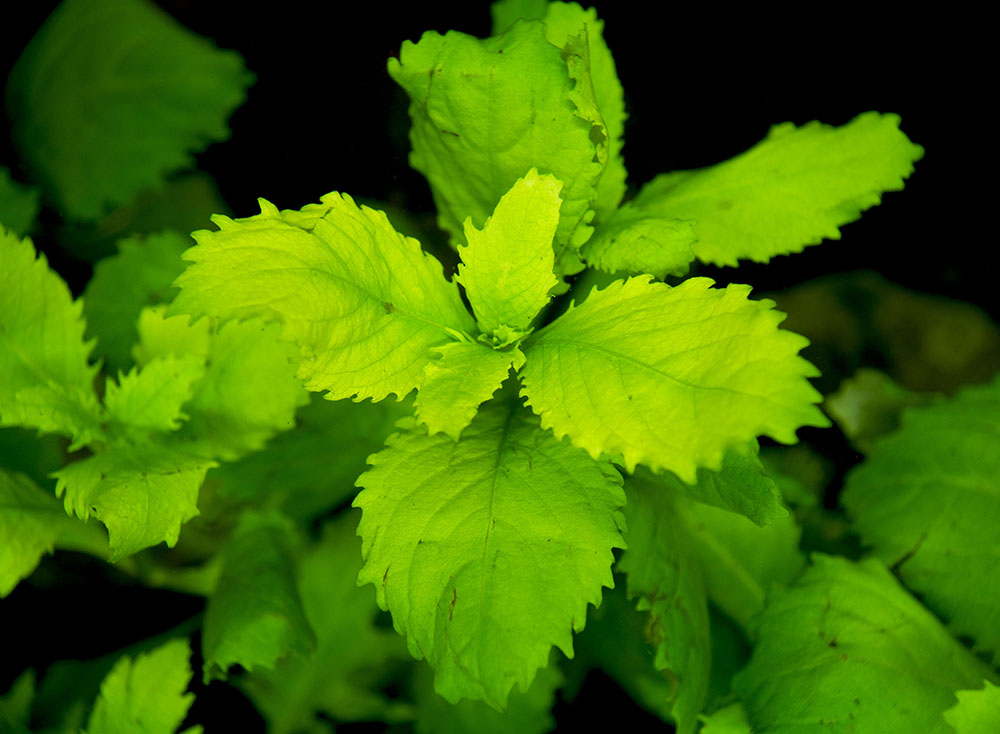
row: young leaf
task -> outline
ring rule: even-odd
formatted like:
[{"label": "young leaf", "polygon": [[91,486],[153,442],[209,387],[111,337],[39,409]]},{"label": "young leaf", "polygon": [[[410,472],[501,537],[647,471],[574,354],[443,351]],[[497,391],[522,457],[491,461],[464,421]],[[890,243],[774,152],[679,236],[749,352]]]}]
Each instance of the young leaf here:
[{"label": "young leaf", "polygon": [[581,247],[581,256],[589,265],[609,273],[627,272],[634,273],[647,273],[662,279],[669,275],[686,275],[695,256],[692,247],[697,240],[693,223],[687,220],[666,218],[653,215],[630,202],[625,204],[600,222],[591,238]]},{"label": "young leaf", "polygon": [[8,168],[0,165],[0,228],[6,228],[18,236],[24,237],[30,232],[34,225],[40,208],[39,197],[40,193],[37,188],[22,185],[12,179]]},{"label": "young leaf", "polygon": [[627,575],[629,598],[638,597],[637,610],[648,611],[647,637],[656,649],[654,664],[658,670],[668,671],[676,681],[671,699],[672,713],[679,734],[692,734],[707,697],[711,656],[708,607],[699,559],[692,551],[687,538],[689,534],[675,507],[674,496],[655,485],[631,480],[627,487],[628,501],[625,512],[628,550],[622,555],[617,568]]},{"label": "young leaf", "polygon": [[222,552],[222,572],[206,609],[202,646],[205,680],[224,678],[231,665],[238,664],[251,671],[259,667],[273,669],[278,660],[289,654],[305,657],[315,647],[316,638],[305,615],[295,582],[293,525],[278,513],[245,512]]},{"label": "young leaf", "polygon": [[704,725],[699,734],[754,734],[748,721],[746,711],[741,703],[737,702],[716,711],[703,719]]},{"label": "young leaf", "polygon": [[606,166],[609,138],[593,96],[586,40],[574,35],[562,49],[545,40],[545,26],[536,20],[516,24],[501,36],[480,40],[454,31],[442,36],[431,31],[424,34],[418,44],[404,42],[398,59],[389,59],[389,75],[410,95],[412,166],[427,176],[438,211],[438,221],[456,244],[464,240],[462,223],[468,217],[480,229],[503,195],[532,167],[563,181],[563,202],[554,243],[558,273],[578,271],[571,255],[590,234],[589,221],[597,187]]},{"label": "young leaf", "polygon": [[109,420],[119,422],[122,431],[135,435],[141,432],[167,432],[176,430],[188,417],[182,410],[182,405],[191,398],[193,383],[202,378],[205,372],[204,358],[196,354],[186,354],[179,356],[169,354],[157,358],[144,365],[141,370],[133,369],[129,374],[120,375],[118,383],[108,379],[105,395],[105,405]]},{"label": "young leaf", "polygon": [[101,684],[101,690],[89,719],[86,734],[116,734],[141,731],[145,734],[173,734],[182,723],[194,698],[193,694],[186,692],[192,673],[189,663],[190,650],[186,640],[175,639],[149,652],[138,655],[134,661],[126,655],[121,658]]},{"label": "young leaf", "polygon": [[193,165],[192,154],[229,135],[225,119],[243,100],[253,78],[235,53],[219,51],[209,42],[191,33],[147,0],[107,0],[98,4],[85,0],[63,0],[29,44],[11,72],[5,97],[17,148],[56,205],[71,219],[94,219],[111,208],[127,203],[138,191],[158,185],[169,172]]},{"label": "young leaf", "polygon": [[595,99],[605,126],[608,140],[608,158],[607,167],[599,182],[594,208],[600,220],[615,210],[625,192],[626,172],[621,154],[626,116],[623,91],[612,54],[603,37],[604,24],[593,8],[582,9],[577,3],[533,1],[527,2],[502,0],[491,5],[494,37],[504,32],[519,19],[540,19],[545,23],[545,39],[559,48],[564,48],[571,37],[586,33],[588,44],[590,75]]},{"label": "young leaf", "polygon": [[0,598],[7,596],[20,581],[32,573],[45,553],[52,553],[55,542],[67,524],[75,521],[68,517],[51,492],[46,492],[25,475],[0,469],[0,571]]},{"label": "young leaf", "polygon": [[98,366],[87,364],[92,345],[84,341],[84,324],[79,301],[74,302],[64,281],[48,267],[44,254],[37,257],[30,238],[22,240],[0,227],[0,425],[19,425],[71,436],[75,447],[85,444],[100,434],[100,411],[93,388],[93,380]]},{"label": "young leaf", "polygon": [[219,232],[201,231],[192,234],[199,244],[184,255],[194,262],[175,282],[182,290],[168,313],[212,314],[223,319],[259,317],[281,322],[281,337],[298,345],[301,358],[298,374],[310,390],[328,391],[328,399],[354,398],[380,400],[393,393],[401,398],[420,385],[431,348],[452,341],[457,333],[475,330],[454,284],[444,279],[440,262],[423,252],[416,241],[396,233],[383,213],[356,204],[349,196],[331,193],[300,211],[278,211],[272,204],[260,199],[261,215],[243,219],[214,216]]},{"label": "young leaf", "polygon": [[187,450],[209,457],[232,461],[263,447],[266,441],[277,432],[293,428],[295,410],[308,401],[308,396],[295,376],[295,347],[279,339],[280,326],[253,319],[241,322],[231,321],[214,330],[208,330],[208,322],[200,321],[192,325],[186,315],[164,319],[162,308],[143,310],[139,323],[141,341],[136,350],[136,358],[143,365],[170,355],[197,356],[206,365],[203,376],[192,387],[190,401],[183,407],[188,418],[176,435],[177,442]]},{"label": "young leaf", "polygon": [[177,542],[182,524],[198,514],[197,505],[198,491],[206,472],[215,462],[157,446],[135,447],[120,445],[113,449],[70,464],[57,472],[57,496],[64,496],[65,510],[85,520],[93,514],[108,528],[111,553],[109,560],[115,562],[146,548],[165,541],[171,547]]},{"label": "young leaf", "polygon": [[734,680],[734,688],[745,705],[753,731],[770,732],[841,731],[876,732],[918,731],[929,734],[949,734],[941,713],[955,702],[954,690],[980,685],[987,668],[950,636],[934,616],[907,594],[880,562],[871,559],[856,565],[842,558],[815,555],[814,564],[790,589],[773,592],[759,621],[757,642],[750,663]]},{"label": "young leaf", "polygon": [[492,215],[480,231],[467,219],[464,227],[467,244],[458,248],[461,259],[456,280],[464,287],[482,332],[495,338],[504,326],[524,335],[529,332],[533,320],[549,300],[550,292],[558,283],[553,273],[554,259],[552,240],[559,218],[561,182],[549,175],[541,176],[534,167],[501,198]]},{"label": "young leaf", "polygon": [[391,630],[376,626],[375,618],[378,613],[371,588],[358,588],[356,581],[361,564],[361,543],[355,532],[359,512],[353,510],[324,525],[320,541],[307,550],[298,565],[297,587],[307,619],[316,636],[317,646],[307,658],[287,657],[279,662],[273,671],[257,670],[242,683],[268,722],[268,733],[276,734],[311,731],[318,711],[341,721],[396,721],[413,717],[412,707],[406,703],[388,698],[383,692],[398,664],[411,661],[402,639]]},{"label": "young leaf", "polygon": [[1000,729],[1000,687],[987,680],[983,680],[984,688],[977,690],[961,690],[956,692],[957,704],[944,712],[945,721],[955,730],[956,734],[990,734]]},{"label": "young leaf", "polygon": [[[913,172],[913,163],[923,156],[923,148],[910,142],[898,128],[900,117],[871,112],[860,115],[844,126],[836,128],[813,121],[797,129],[791,122],[774,126],[763,141],[737,157],[709,168],[666,174],[645,185],[633,203],[636,211],[669,221],[692,220],[697,240],[692,249],[699,260],[716,265],[736,265],[741,258],[764,263],[776,255],[800,252],[806,246],[841,237],[838,227],[858,219],[863,211],[880,203],[882,192],[902,190],[903,180]],[[618,260],[627,261],[628,253],[622,252]]]},{"label": "young leaf", "polygon": [[848,475],[842,499],[858,532],[879,558],[891,565],[906,585],[921,594],[926,604],[948,620],[953,633],[972,636],[977,648],[996,658],[1000,653],[1000,592],[1000,481],[1000,377],[988,385],[966,389],[949,401],[903,413],[903,428],[877,442],[867,460]]},{"label": "young leaf", "polygon": [[428,660],[435,672],[435,689],[452,703],[462,698],[482,699],[495,708],[503,708],[514,682],[527,691],[536,670],[546,664],[553,644],[572,657],[572,632],[584,627],[588,603],[599,604],[602,586],[611,586],[612,547],[623,547],[621,506],[625,503],[618,473],[608,463],[592,461],[582,452],[540,430],[537,420],[514,399],[497,399],[484,406],[457,443],[445,436],[429,436],[413,424],[388,440],[386,449],[370,458],[373,467],[357,480],[363,490],[353,503],[364,510],[359,527],[365,561],[358,582],[375,584],[379,606],[392,612],[395,628],[406,637],[411,654]]},{"label": "young leaf", "polygon": [[118,254],[102,260],[95,265],[93,278],[89,282],[84,292],[84,311],[87,321],[88,333],[97,338],[97,352],[105,358],[105,366],[107,370],[126,369],[132,364],[131,350],[137,338],[136,324],[143,308],[150,305],[170,303],[177,291],[170,284],[184,270],[185,264],[180,255],[191,245],[190,237],[167,231],[142,238],[133,237],[118,242]]},{"label": "young leaf", "polygon": [[777,328],[784,315],[772,309],[773,301],[748,301],[749,286],[732,285],[716,290],[708,278],[692,278],[672,288],[644,276],[612,283],[525,340],[524,394],[546,428],[552,428],[558,438],[568,434],[573,442],[593,456],[622,454],[629,472],[640,462],[655,470],[668,469],[690,484],[696,483],[698,466],[718,471],[726,450],[765,433],[784,443],[796,442],[795,430],[802,425],[825,426],[829,423],[813,404],[822,398],[804,378],[817,375],[815,368],[796,353],[808,343],[803,337]]},{"label": "young leaf", "polygon": [[524,356],[517,347],[507,351],[496,350],[477,342],[455,342],[436,349],[441,358],[429,362],[425,368],[425,378],[415,401],[417,415],[420,421],[427,424],[431,433],[444,432],[456,441],[461,432],[473,419],[480,404],[489,399],[500,387],[512,367],[516,372],[524,363]]}]

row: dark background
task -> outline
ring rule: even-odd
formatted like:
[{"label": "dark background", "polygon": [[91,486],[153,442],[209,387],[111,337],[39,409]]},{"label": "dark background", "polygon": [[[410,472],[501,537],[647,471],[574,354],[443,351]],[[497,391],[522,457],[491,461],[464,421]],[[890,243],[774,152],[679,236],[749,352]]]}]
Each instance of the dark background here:
[{"label": "dark background", "polygon": [[[661,172],[709,165],[741,152],[761,139],[770,125],[784,121],[841,124],[867,109],[901,114],[903,131],[927,150],[903,193],[887,194],[883,203],[843,230],[843,239],[769,262],[711,273],[723,281],[748,282],[761,291],[776,291],[828,273],[870,268],[907,287],[978,303],[1000,320],[992,260],[997,237],[987,228],[996,188],[979,172],[993,168],[992,120],[986,111],[985,63],[975,18],[887,16],[822,3],[804,10],[738,13],[713,3],[693,8],[620,1],[591,3],[606,24],[605,37],[615,56],[629,111],[624,152],[632,189]],[[333,190],[389,201],[430,219],[434,210],[426,182],[408,167],[406,98],[386,74],[385,63],[405,39],[417,40],[423,31],[453,29],[484,37],[491,27],[487,3],[280,2],[267,4],[161,0],[161,5],[190,28],[241,54],[258,78],[246,104],[231,118],[232,138],[199,156],[199,166],[213,174],[226,201],[239,217],[255,214],[258,195],[283,208],[298,208]],[[42,576],[80,579],[61,591],[28,585],[0,604],[4,630],[37,629],[39,609],[68,610],[28,652],[4,656],[12,668],[0,670],[0,691],[25,664],[41,665],[61,657],[95,656],[171,627],[199,609],[200,601],[142,589],[98,562],[63,553],[43,563]],[[19,15],[3,17],[0,72],[4,78],[21,49],[55,3],[19,3]],[[560,706],[560,731],[571,731],[608,711],[623,712],[629,703],[607,682],[595,677],[572,713]],[[247,709],[237,693],[219,683],[199,692],[196,715],[213,731],[236,730],[234,715]],[[77,284],[87,281],[89,264],[49,255],[56,267]],[[22,177],[5,131],[0,131],[0,162]],[[638,718],[632,730],[646,730]]]}]

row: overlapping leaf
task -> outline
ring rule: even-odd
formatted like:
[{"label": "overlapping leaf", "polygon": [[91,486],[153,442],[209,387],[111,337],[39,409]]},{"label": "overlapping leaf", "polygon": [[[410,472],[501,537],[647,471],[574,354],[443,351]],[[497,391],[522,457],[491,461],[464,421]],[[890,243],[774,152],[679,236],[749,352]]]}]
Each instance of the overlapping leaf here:
[{"label": "overlapping leaf", "polygon": [[[183,721],[194,699],[194,695],[186,692],[192,673],[189,663],[190,650],[186,641],[177,639],[169,642],[149,652],[138,655],[134,660],[127,656],[121,658],[101,684],[101,690],[88,721],[86,734],[117,734],[140,731],[146,734],[174,734]],[[199,734],[201,727],[186,729],[186,734]]]},{"label": "overlapping leaf", "polygon": [[752,730],[761,734],[833,731],[882,732],[911,731],[946,734],[951,731],[941,714],[955,702],[954,690],[979,686],[988,669],[949,635],[937,619],[910,596],[876,559],[856,564],[841,558],[816,555],[813,566],[789,589],[773,593],[758,623],[757,642],[750,663],[735,679],[734,688],[746,706]]},{"label": "overlapping leaf", "polygon": [[167,173],[193,164],[192,153],[200,151],[210,143],[228,137],[226,118],[242,101],[253,78],[235,53],[219,51],[209,42],[191,33],[147,0],[108,0],[97,4],[88,0],[64,0],[26,47],[9,78],[5,97],[17,148],[55,203],[71,218],[92,219],[129,200],[141,190],[158,185]]},{"label": "overlapping leaf", "polygon": [[31,241],[18,239],[12,232],[0,229],[0,424],[30,427],[71,436],[75,445],[83,445],[100,434],[100,411],[92,386],[97,367],[88,363],[92,344],[85,342],[81,302],[73,301],[66,283],[49,269],[44,255],[37,256]]},{"label": "overlapping leaf", "polygon": [[[741,258],[764,262],[777,255],[797,252],[824,239],[840,239],[839,227],[857,219],[863,211],[880,203],[883,192],[902,190],[903,180],[913,172],[913,163],[922,157],[924,149],[912,143],[899,129],[899,116],[868,112],[837,128],[814,121],[797,128],[791,122],[774,126],[762,142],[729,161],[695,171],[672,172],[656,178],[644,187],[632,204],[633,214],[661,220],[669,229],[691,221],[697,240],[691,247],[698,260],[716,265],[736,265]],[[633,272],[644,272],[651,266],[663,269],[654,253],[640,249],[630,250],[632,239],[617,233],[619,244],[605,243],[603,249],[622,248],[604,257]]]},{"label": "overlapping leaf", "polygon": [[944,712],[944,718],[957,734],[990,734],[1000,729],[1000,687],[985,679],[982,689],[957,691],[958,704]]},{"label": "overlapping leaf", "polygon": [[389,74],[411,96],[411,164],[428,178],[437,208],[439,222],[457,245],[464,238],[462,223],[470,216],[474,226],[481,227],[502,196],[532,167],[563,181],[563,203],[554,242],[558,273],[575,272],[581,268],[573,253],[589,237],[593,203],[608,160],[608,133],[596,103],[590,73],[589,45],[585,37],[574,34],[559,48],[546,39],[546,26],[537,20],[515,24],[503,34],[483,41],[454,31],[447,34],[425,33],[418,44],[404,42],[398,59],[389,60]]},{"label": "overlapping leaf", "polygon": [[950,401],[904,413],[902,429],[876,442],[867,461],[850,473],[842,500],[863,539],[885,563],[894,566],[905,584],[920,593],[926,604],[946,618],[954,632],[974,638],[977,648],[994,657],[1000,655],[1000,532],[1000,378],[987,385],[967,389]]},{"label": "overlapping leaf", "polygon": [[299,376],[311,390],[326,390],[330,399],[353,397],[380,400],[392,393],[401,398],[421,383],[431,348],[447,343],[455,334],[473,330],[472,322],[460,299],[455,285],[444,279],[440,263],[420,250],[419,243],[395,232],[383,213],[355,205],[349,196],[333,193],[299,211],[280,211],[261,199],[261,215],[245,219],[213,218],[220,230],[193,233],[198,245],[185,255],[194,262],[176,282],[182,288],[171,313],[213,314],[223,319],[259,317],[281,323],[281,337],[297,344],[300,354]]},{"label": "overlapping leaf", "polygon": [[376,585],[378,605],[392,612],[395,628],[406,637],[411,654],[427,659],[435,671],[435,689],[451,701],[468,697],[502,708],[514,683],[526,691],[537,669],[546,664],[552,644],[572,656],[572,631],[584,628],[588,603],[599,603],[602,586],[611,585],[612,547],[622,547],[620,507],[625,503],[618,474],[609,464],[591,461],[584,453],[540,430],[536,420],[512,398],[496,399],[482,409],[457,444],[445,436],[429,436],[421,430],[407,429],[390,439],[385,450],[371,458],[372,468],[357,480],[363,490],[354,502],[364,510],[359,528],[365,561],[358,581]]},{"label": "overlapping leaf", "polygon": [[671,471],[690,484],[696,483],[698,466],[719,470],[725,451],[764,433],[784,443],[796,442],[795,430],[802,425],[829,425],[814,404],[821,399],[805,378],[817,375],[815,368],[796,354],[808,341],[795,334],[777,329],[784,315],[772,310],[773,302],[748,300],[749,287],[731,285],[724,290],[711,288],[712,280],[693,277],[674,289],[643,276],[615,282],[590,296],[525,342],[524,392],[533,410],[542,416],[542,424],[595,456],[621,454],[630,472],[639,463]]},{"label": "overlapping leaf", "polygon": [[273,669],[279,659],[291,654],[305,657],[315,646],[316,640],[305,614],[295,581],[295,541],[291,522],[276,513],[245,512],[222,552],[222,572],[206,608],[202,645],[205,679],[224,678],[231,665],[238,664],[250,671],[261,667]]},{"label": "overlapping leaf", "polygon": [[205,372],[204,358],[198,354],[166,355],[155,358],[144,365],[141,370],[134,369],[127,374],[121,375],[118,382],[108,380],[105,392],[105,407],[109,419],[120,424],[122,431],[134,435],[142,431],[175,431],[188,416],[181,408],[192,397],[192,385],[203,377]]}]

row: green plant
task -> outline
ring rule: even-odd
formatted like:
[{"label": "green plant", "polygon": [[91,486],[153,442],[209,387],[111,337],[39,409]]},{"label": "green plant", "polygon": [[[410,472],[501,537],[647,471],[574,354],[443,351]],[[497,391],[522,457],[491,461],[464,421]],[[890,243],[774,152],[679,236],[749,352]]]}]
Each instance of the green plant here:
[{"label": "green plant", "polygon": [[[229,679],[248,695],[274,731],[325,730],[319,711],[339,722],[377,720],[422,731],[545,731],[556,689],[568,696],[588,667],[606,670],[640,704],[683,731],[964,731],[996,714],[997,584],[997,381],[948,397],[914,393],[864,372],[827,398],[826,411],[868,457],[849,477],[841,502],[871,556],[859,562],[838,520],[820,509],[822,482],[809,467],[817,458],[787,449],[801,427],[829,427],[802,337],[782,329],[774,301],[749,299],[750,287],[687,276],[691,267],[767,261],[828,239],[903,182],[924,152],[899,131],[899,117],[869,112],[842,126],[779,124],[754,148],[718,166],[657,176],[626,202],[623,93],[596,14],[571,3],[502,2],[493,5],[494,36],[428,33],[389,62],[389,73],[410,97],[412,165],[426,177],[458,265],[453,274],[381,212],[334,192],[296,212],[260,201],[260,214],[245,219],[218,215],[190,241],[175,230],[123,239],[97,266],[80,302],[25,237],[36,217],[38,192],[0,177],[0,264],[0,499],[0,593],[8,595],[54,547],[103,557],[143,583],[203,595],[205,613],[111,661],[87,669],[99,692],[83,686],[52,708],[58,665],[46,672],[36,696],[33,672],[20,677],[0,704],[9,725],[118,731],[140,718],[154,731],[174,731],[186,721],[190,670],[185,638],[198,629],[203,680]],[[47,198],[70,224],[100,223],[70,244],[96,248],[107,210],[125,206],[215,138],[252,79],[235,55],[215,50],[140,0],[66,0],[19,60],[6,89],[16,147]],[[168,93],[137,97],[122,80],[144,84],[186,64]],[[46,106],[68,96],[77,101],[76,118]],[[380,627],[367,583],[398,633]]]}]

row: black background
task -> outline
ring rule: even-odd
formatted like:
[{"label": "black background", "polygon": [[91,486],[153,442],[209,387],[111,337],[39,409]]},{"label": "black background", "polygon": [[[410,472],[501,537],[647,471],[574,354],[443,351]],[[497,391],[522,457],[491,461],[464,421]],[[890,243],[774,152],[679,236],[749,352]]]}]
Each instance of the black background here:
[{"label": "black background", "polygon": [[[733,10],[713,3],[681,8],[678,3],[595,2],[625,90],[628,113],[625,153],[631,190],[661,172],[710,165],[745,150],[763,137],[769,126],[782,121],[844,123],[864,110],[899,113],[907,136],[927,150],[904,192],[885,195],[884,203],[843,229],[843,238],[770,263],[712,272],[720,281],[748,282],[758,290],[774,291],[829,273],[869,267],[910,288],[976,302],[999,320],[992,262],[997,237],[989,230],[997,187],[985,177],[994,165],[993,118],[987,112],[986,63],[976,18],[880,14],[825,3],[790,11]],[[245,105],[231,118],[232,139],[201,154],[198,165],[214,175],[229,206],[239,217],[255,214],[258,195],[283,208],[298,208],[335,189],[366,198],[389,200],[430,219],[433,209],[426,182],[408,167],[406,99],[385,72],[385,59],[396,54],[403,39],[417,40],[423,31],[453,29],[484,37],[491,27],[487,3],[218,2],[163,0],[159,4],[190,28],[241,54],[258,79]],[[68,554],[69,571],[89,580],[61,592],[20,589],[0,606],[3,630],[24,630],[33,650],[5,656],[12,669],[0,670],[0,691],[25,664],[41,665],[60,657],[97,655],[167,628],[197,610],[199,602],[125,586],[111,604],[105,595],[124,579]],[[3,19],[0,67],[3,76],[54,3],[19,3],[19,15]],[[246,711],[245,704],[218,684],[200,694],[197,714],[210,731],[243,730],[232,717]],[[628,704],[599,679],[572,712],[560,706],[560,731],[569,731]],[[89,265],[49,254],[55,266],[76,284],[86,281]],[[36,639],[38,608],[68,608],[63,621],[49,625],[43,639]],[[24,178],[5,133],[0,140],[0,162]]]}]

